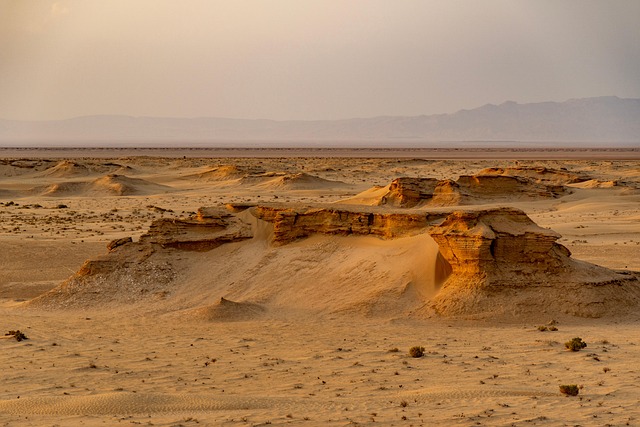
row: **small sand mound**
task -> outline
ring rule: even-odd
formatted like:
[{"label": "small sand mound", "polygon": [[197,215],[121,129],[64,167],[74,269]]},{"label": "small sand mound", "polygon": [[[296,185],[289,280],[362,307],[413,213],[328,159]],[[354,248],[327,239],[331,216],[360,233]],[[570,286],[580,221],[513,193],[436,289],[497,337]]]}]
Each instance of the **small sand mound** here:
[{"label": "small sand mound", "polygon": [[134,195],[139,195],[165,193],[171,190],[171,187],[153,183],[142,179],[128,177],[124,175],[109,174],[90,183],[87,189],[87,192],[105,193],[119,196]]},{"label": "small sand mound", "polygon": [[258,185],[263,188],[269,188],[278,189],[278,188],[294,190],[308,190],[332,188],[348,185],[341,181],[334,181],[328,180],[315,176],[304,173],[296,173],[294,174],[284,174],[268,180]]},{"label": "small sand mound", "polygon": [[341,200],[336,202],[338,204],[349,204],[367,206],[377,206],[381,204],[381,200],[389,193],[390,185],[385,186],[375,186],[360,193],[353,197]]},{"label": "small sand mound", "polygon": [[84,181],[76,181],[58,183],[42,186],[32,188],[28,193],[51,197],[114,196],[141,195],[164,193],[171,191],[171,187],[153,183],[142,179],[132,178],[122,175],[110,174],[90,182]]},{"label": "small sand mound", "polygon": [[45,170],[41,175],[44,176],[62,178],[77,177],[90,175],[91,171],[84,165],[76,162],[65,160],[58,163],[54,166]]},{"label": "small sand mound", "polygon": [[75,196],[79,195],[84,192],[87,186],[87,182],[63,182],[65,183],[60,183],[48,185],[43,187],[35,187],[29,192],[38,194],[43,196],[54,197],[62,197]]},{"label": "small sand mound", "polygon": [[107,162],[108,163],[103,163],[97,166],[96,170],[97,169],[102,173],[108,173],[120,175],[124,175],[136,172],[131,166],[118,164],[119,163]]},{"label": "small sand mound", "polygon": [[209,306],[198,308],[189,312],[194,318],[215,322],[223,322],[238,321],[253,320],[263,316],[266,312],[265,308],[258,304],[246,302],[235,302],[221,297],[218,303]]},{"label": "small sand mound", "polygon": [[129,173],[133,171],[132,167],[111,162],[105,162],[101,163],[93,162],[79,162],[68,160],[64,160],[41,172],[37,175],[41,177],[60,178],[74,178],[87,177],[109,173],[116,173],[120,174],[125,173]]},{"label": "small sand mound", "polygon": [[235,165],[222,165],[222,166],[211,168],[203,172],[187,176],[187,178],[193,178],[206,181],[225,181],[239,179],[247,175],[257,175],[265,173],[264,169],[257,167],[248,168]]}]

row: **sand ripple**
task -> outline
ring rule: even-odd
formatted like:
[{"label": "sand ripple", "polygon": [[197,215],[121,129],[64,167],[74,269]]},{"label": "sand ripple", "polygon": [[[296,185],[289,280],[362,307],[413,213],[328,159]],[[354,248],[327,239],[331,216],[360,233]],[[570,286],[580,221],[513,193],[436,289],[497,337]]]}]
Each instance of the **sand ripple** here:
[{"label": "sand ripple", "polygon": [[[179,395],[115,392],[103,394],[79,396],[31,397],[0,401],[0,412],[8,414],[61,415],[119,415],[190,412],[208,412],[228,410],[240,410],[278,408],[328,409],[335,406],[336,402],[314,400],[271,397],[212,397],[183,394]],[[525,397],[560,396],[559,393],[542,392],[537,390],[452,390],[450,391],[430,391],[405,393],[423,400],[474,400],[498,397]],[[390,401],[384,398],[380,403]]]}]

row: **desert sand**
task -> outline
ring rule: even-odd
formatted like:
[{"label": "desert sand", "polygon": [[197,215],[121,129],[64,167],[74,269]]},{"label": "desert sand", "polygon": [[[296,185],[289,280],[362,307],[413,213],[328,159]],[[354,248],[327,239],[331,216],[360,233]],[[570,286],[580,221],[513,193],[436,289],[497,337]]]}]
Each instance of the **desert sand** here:
[{"label": "desert sand", "polygon": [[[172,150],[153,154],[117,151],[16,151],[0,159],[0,356],[0,425],[186,425],[395,425],[400,426],[469,425],[640,425],[640,212],[640,166],[636,152],[519,153],[439,152],[435,156],[355,151],[348,156],[270,151],[209,152]],[[580,336],[588,346],[577,352],[567,351],[564,342]],[[579,395],[571,398],[558,391],[561,384],[578,384]],[[410,357],[410,347],[424,346],[424,357]],[[1,336],[19,329],[28,339]]]}]

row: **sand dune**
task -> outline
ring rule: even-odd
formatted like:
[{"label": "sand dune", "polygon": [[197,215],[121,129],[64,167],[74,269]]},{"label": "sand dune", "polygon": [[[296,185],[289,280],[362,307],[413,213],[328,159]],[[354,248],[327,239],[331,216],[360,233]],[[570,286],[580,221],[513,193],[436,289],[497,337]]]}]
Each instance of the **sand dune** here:
[{"label": "sand dune", "polygon": [[65,178],[83,176],[87,176],[91,174],[90,169],[84,164],[72,161],[64,160],[52,167],[42,172],[42,176],[48,176],[50,177]]},{"label": "sand dune", "polygon": [[187,175],[185,178],[193,178],[206,181],[222,181],[235,180],[247,175],[256,175],[265,173],[265,169],[258,167],[252,167],[248,168],[231,164],[233,165],[222,165],[217,167],[207,168],[205,171]]},{"label": "sand dune", "polygon": [[104,192],[120,196],[127,195],[133,195],[152,194],[171,191],[171,187],[154,183],[141,179],[128,177],[123,175],[109,174],[90,183],[88,190],[90,192]]},{"label": "sand dune", "polygon": [[133,170],[130,166],[126,166],[113,162],[99,162],[95,161],[87,162],[82,162],[67,160],[62,160],[53,166],[48,168],[37,175],[43,177],[66,178],[89,177],[87,176],[98,175],[107,173],[114,174],[120,174],[126,172],[130,172]]},{"label": "sand dune", "polygon": [[265,180],[256,185],[261,188],[270,189],[309,190],[322,189],[337,188],[346,186],[345,182],[328,180],[304,173],[296,173],[294,174],[282,174],[274,175],[272,179]]},{"label": "sand dune", "polygon": [[74,181],[58,183],[32,188],[29,193],[36,194],[48,197],[72,197],[81,196],[85,197],[106,195],[119,196],[142,195],[164,193],[172,190],[171,187],[150,182],[142,179],[128,177],[123,175],[111,174],[96,179],[92,181]]}]

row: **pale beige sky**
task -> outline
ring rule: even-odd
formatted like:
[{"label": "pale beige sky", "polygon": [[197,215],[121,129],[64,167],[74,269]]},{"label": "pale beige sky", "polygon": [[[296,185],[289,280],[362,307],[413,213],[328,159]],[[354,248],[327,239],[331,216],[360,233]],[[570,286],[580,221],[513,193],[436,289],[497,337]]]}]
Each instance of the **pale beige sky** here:
[{"label": "pale beige sky", "polygon": [[640,1],[536,0],[397,0],[0,0],[0,119],[55,119],[97,114],[192,117],[204,116],[282,119],[328,119],[390,115],[415,115],[448,112],[506,101],[533,102],[606,95],[640,98]]}]

